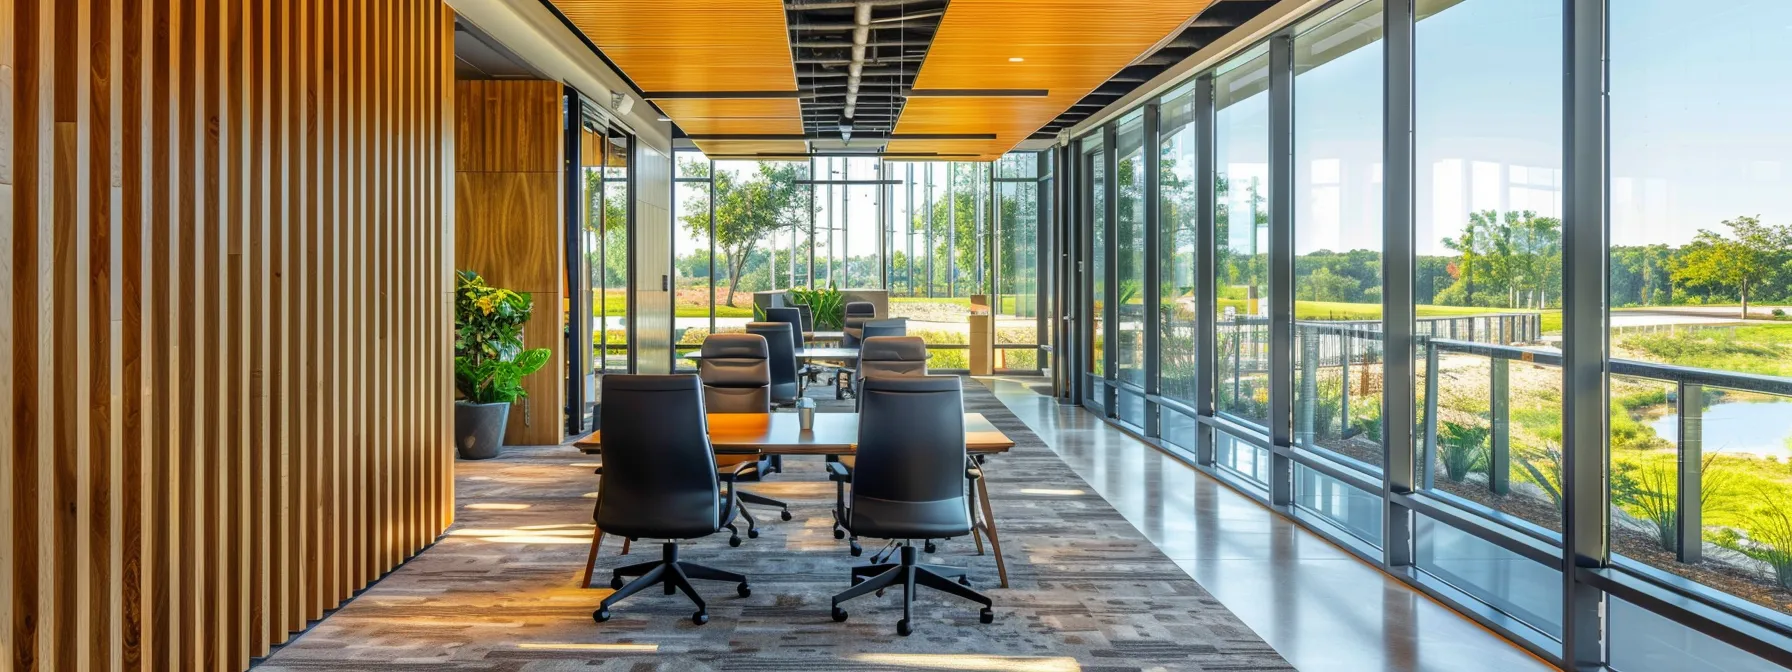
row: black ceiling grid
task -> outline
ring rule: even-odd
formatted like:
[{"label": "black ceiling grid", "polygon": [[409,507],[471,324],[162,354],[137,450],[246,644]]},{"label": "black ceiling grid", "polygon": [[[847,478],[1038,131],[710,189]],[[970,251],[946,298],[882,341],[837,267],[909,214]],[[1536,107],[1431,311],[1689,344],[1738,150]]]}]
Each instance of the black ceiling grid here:
[{"label": "black ceiling grid", "polygon": [[[785,5],[798,88],[802,93],[801,106],[805,135],[812,140],[840,141],[845,137],[875,140],[878,147],[892,133],[905,101],[905,94],[913,85],[948,4],[948,0],[788,0]],[[856,31],[864,24],[863,59],[859,64],[856,95],[852,91]]]},{"label": "black ceiling grid", "polygon": [[1234,29],[1260,14],[1278,0],[1216,0],[1189,24],[1182,32],[1155,51],[1142,56],[1031,135],[1028,139],[1053,139],[1061,131],[1074,126]]}]

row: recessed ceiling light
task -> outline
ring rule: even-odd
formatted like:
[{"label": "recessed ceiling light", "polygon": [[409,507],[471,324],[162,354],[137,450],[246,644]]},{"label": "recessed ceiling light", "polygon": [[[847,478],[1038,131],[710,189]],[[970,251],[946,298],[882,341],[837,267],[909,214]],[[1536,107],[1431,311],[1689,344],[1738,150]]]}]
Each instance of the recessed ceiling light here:
[{"label": "recessed ceiling light", "polygon": [[1019,63],[1024,61],[1024,58],[1020,57],[1012,57],[1008,58],[1009,62]]},{"label": "recessed ceiling light", "polygon": [[669,122],[672,120],[668,117],[664,116],[660,116],[659,118],[658,116],[658,121],[663,122]]}]

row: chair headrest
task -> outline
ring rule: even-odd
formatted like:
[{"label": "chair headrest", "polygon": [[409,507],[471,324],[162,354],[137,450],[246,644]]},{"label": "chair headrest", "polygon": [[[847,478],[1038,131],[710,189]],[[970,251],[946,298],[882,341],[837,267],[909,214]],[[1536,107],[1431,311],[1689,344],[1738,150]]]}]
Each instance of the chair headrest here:
[{"label": "chair headrest", "polygon": [[846,303],[843,310],[844,314],[849,315],[874,315],[876,310],[875,305],[870,302],[857,301]]},{"label": "chair headrest", "polygon": [[793,323],[800,320],[800,312],[797,308],[791,307],[778,307],[774,308],[769,308],[764,311],[768,322],[780,322]]},{"label": "chair headrest", "polygon": [[678,391],[697,391],[702,388],[698,376],[691,374],[610,374],[602,377],[601,386],[606,396],[612,391],[630,391],[653,392]]},{"label": "chair headrest", "polygon": [[751,322],[746,325],[747,332],[755,334],[761,333],[782,332],[790,332],[792,325],[788,322]]},{"label": "chair headrest", "polygon": [[863,341],[860,354],[861,361],[926,361],[928,357],[925,340],[916,336],[872,336]]},{"label": "chair headrest", "polygon": [[748,333],[726,333],[709,335],[700,346],[701,356],[707,359],[726,358],[765,359],[770,357],[767,341],[763,335]]},{"label": "chair headrest", "polygon": [[862,389],[865,394],[880,393],[918,393],[947,392],[961,389],[961,382],[957,376],[880,376],[874,375],[865,379]]}]

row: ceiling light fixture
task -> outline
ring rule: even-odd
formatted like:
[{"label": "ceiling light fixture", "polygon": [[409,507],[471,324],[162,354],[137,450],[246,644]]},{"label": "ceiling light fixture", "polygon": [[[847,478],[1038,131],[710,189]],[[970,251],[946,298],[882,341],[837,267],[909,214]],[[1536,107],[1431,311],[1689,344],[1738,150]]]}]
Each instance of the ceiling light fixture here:
[{"label": "ceiling light fixture", "polygon": [[669,117],[663,116],[659,116],[658,119],[659,122],[668,122],[673,121]]},{"label": "ceiling light fixture", "polygon": [[1011,57],[1007,61],[1015,63],[1024,62],[1025,59],[1022,57]]}]

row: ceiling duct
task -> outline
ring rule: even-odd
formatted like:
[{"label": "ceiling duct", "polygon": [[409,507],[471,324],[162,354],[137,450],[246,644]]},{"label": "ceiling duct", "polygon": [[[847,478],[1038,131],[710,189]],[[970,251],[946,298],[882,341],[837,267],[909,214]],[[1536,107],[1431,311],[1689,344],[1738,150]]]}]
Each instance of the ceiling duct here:
[{"label": "ceiling duct", "polygon": [[902,94],[911,88],[947,6],[947,0],[785,0],[792,58],[797,67],[798,89],[809,95],[801,101],[805,132],[813,143],[823,140],[839,142],[850,133],[854,146],[889,136],[905,102]]}]

